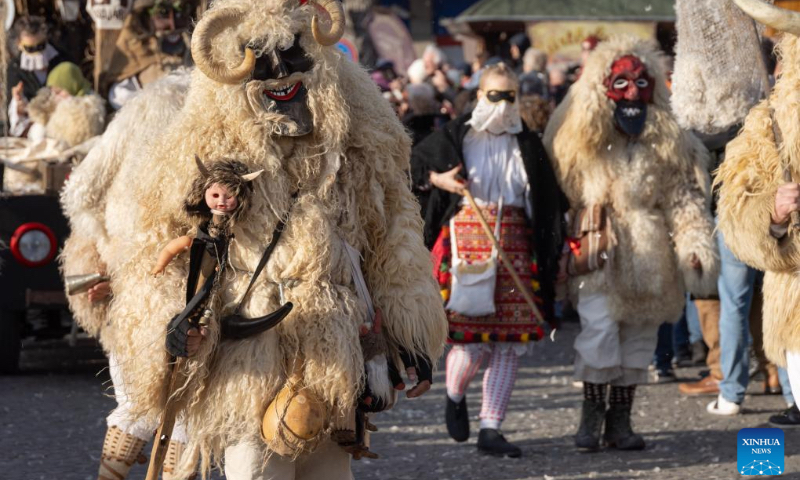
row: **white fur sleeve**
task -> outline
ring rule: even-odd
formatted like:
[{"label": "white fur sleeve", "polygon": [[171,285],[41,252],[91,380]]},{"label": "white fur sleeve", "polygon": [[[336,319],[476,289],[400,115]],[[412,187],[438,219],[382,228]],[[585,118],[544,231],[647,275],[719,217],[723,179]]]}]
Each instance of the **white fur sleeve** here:
[{"label": "white fur sleeve", "polygon": [[[60,255],[61,271],[64,276],[88,274],[98,272],[105,272],[106,267],[101,260],[96,248],[96,244],[89,238],[73,232],[67,240]],[[92,337],[99,338],[102,329],[106,322],[108,301],[93,303],[89,302],[87,293],[67,295],[69,306],[77,323]]]},{"label": "white fur sleeve", "polygon": [[420,215],[419,206],[409,188],[407,176],[393,160],[380,162],[377,174],[382,192],[377,198],[373,195],[373,201],[382,201],[381,209],[385,230],[368,232],[371,253],[366,256],[366,271],[376,307],[382,310],[385,325],[393,341],[410,351],[425,353],[435,364],[443,349],[447,333],[447,323],[439,290],[433,278],[430,254],[423,242],[423,223]]},{"label": "white fur sleeve", "polygon": [[[669,227],[672,233],[678,262],[688,291],[698,296],[708,296],[716,293],[720,262],[714,231],[714,223],[709,210],[706,195],[709,180],[704,168],[696,168],[706,164],[707,152],[701,147],[695,147],[693,162],[671,175],[665,186],[664,197],[665,211]],[[692,264],[693,254],[700,261],[701,269],[696,271]],[[702,170],[702,177],[697,173]]]},{"label": "white fur sleeve", "polygon": [[771,216],[775,207],[775,195],[778,188],[784,182],[781,159],[774,143],[768,109],[763,104],[752,109],[739,136],[727,145],[726,158],[719,170],[716,179],[720,186],[718,204],[719,230],[725,235],[726,246],[743,262],[759,270],[794,274],[800,264],[800,236],[791,232],[785,237],[778,239],[770,233]]}]

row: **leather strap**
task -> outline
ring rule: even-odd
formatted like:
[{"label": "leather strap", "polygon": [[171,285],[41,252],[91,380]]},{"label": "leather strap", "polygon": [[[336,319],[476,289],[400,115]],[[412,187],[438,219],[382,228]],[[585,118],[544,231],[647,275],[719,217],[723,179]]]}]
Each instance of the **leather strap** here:
[{"label": "leather strap", "polygon": [[[265,250],[253,274],[246,290],[240,300],[233,314],[239,314],[240,311],[248,295],[257,279],[270,258],[272,253],[276,247],[284,230],[286,223],[285,219],[280,218],[273,233],[270,243]],[[297,196],[296,192],[292,197],[293,203]]]}]

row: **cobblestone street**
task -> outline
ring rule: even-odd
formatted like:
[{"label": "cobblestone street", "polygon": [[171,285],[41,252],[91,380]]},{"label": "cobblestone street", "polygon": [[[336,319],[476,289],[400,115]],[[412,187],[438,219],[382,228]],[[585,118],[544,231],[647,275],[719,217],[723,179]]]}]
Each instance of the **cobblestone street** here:
[{"label": "cobblestone street", "polygon": [[[572,343],[578,325],[567,322],[553,343],[548,341],[537,347],[534,354],[523,358],[504,431],[509,440],[523,447],[522,459],[496,459],[478,455],[474,446],[480,397],[480,376],[475,379],[468,394],[473,430],[472,441],[459,445],[448,438],[443,422],[444,392],[443,371],[438,372],[434,388],[423,398],[412,401],[404,400],[392,411],[373,418],[381,431],[373,436],[372,449],[382,455],[378,460],[354,462],[355,477],[360,480],[510,479],[723,479],[736,478],[736,434],[743,427],[766,427],[769,415],[785,407],[781,396],[760,395],[761,382],[754,382],[744,403],[745,413],[735,417],[713,417],[705,413],[705,406],[713,397],[681,397],[675,384],[643,386],[637,392],[634,425],[649,443],[645,452],[604,451],[596,454],[580,454],[573,449],[572,436],[576,430],[582,391],[571,384]],[[98,359],[73,360],[74,353],[33,350],[24,353],[22,374],[0,378],[0,480],[94,480],[105,429],[104,416],[115,404],[106,394],[108,376]],[[800,430],[785,429],[786,478],[800,478]],[[693,379],[700,369],[685,369],[677,371],[680,378]],[[144,478],[144,465],[134,467],[130,479]]]}]

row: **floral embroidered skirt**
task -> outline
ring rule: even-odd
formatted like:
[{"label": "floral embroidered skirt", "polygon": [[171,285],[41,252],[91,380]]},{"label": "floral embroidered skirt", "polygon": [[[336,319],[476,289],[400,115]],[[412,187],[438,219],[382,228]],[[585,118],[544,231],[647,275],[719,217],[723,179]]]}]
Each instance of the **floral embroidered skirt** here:
[{"label": "floral embroidered skirt", "polygon": [[[536,322],[534,315],[504,264],[498,259],[498,263],[494,299],[496,312],[492,315],[470,317],[448,310],[449,330],[449,339],[451,343],[507,342],[524,342],[540,340],[544,333]],[[538,271],[535,260],[532,256],[532,236],[526,220],[524,209],[519,207],[504,207],[500,228],[499,242],[523,283],[529,289],[538,305],[542,303],[535,293],[540,288],[536,278]],[[467,263],[488,261],[492,252],[492,244],[480,223],[476,212],[469,206],[463,206],[451,223],[455,231],[458,258]],[[434,263],[434,275],[439,283],[444,301],[448,301],[451,276],[450,272],[452,251],[450,227],[444,227],[432,251]],[[497,207],[480,207],[488,224],[494,228],[497,216]]]}]

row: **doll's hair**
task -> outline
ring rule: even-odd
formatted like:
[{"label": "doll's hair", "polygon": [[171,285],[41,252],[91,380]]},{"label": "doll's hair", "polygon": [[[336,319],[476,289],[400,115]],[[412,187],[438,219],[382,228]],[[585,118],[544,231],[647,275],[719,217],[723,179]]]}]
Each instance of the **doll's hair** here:
[{"label": "doll's hair", "polygon": [[230,218],[229,222],[237,222],[249,208],[253,189],[252,182],[242,177],[250,173],[249,168],[243,163],[237,160],[223,159],[205,165],[199,163],[205,171],[201,170],[192,183],[184,204],[184,211],[191,217],[207,220],[213,215],[205,200],[205,191],[213,185],[217,184],[227,189],[230,194],[237,199],[237,206]]}]

